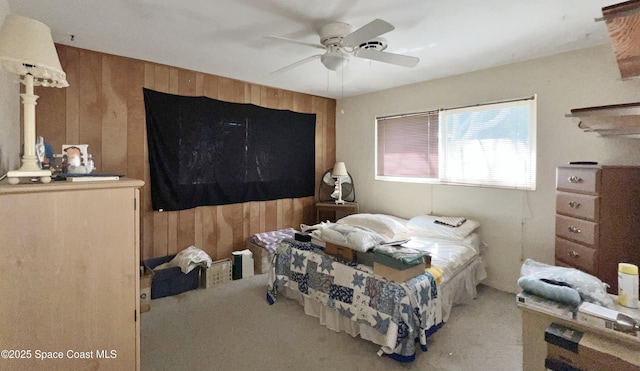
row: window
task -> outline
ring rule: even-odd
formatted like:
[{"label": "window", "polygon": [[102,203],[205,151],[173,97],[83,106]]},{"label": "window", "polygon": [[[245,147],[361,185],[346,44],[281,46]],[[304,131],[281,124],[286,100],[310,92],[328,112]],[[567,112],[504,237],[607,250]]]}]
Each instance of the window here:
[{"label": "window", "polygon": [[470,185],[535,190],[535,162],[536,100],[535,96],[527,99],[411,114],[377,118],[376,131],[377,145],[376,168],[376,179],[383,180]]}]

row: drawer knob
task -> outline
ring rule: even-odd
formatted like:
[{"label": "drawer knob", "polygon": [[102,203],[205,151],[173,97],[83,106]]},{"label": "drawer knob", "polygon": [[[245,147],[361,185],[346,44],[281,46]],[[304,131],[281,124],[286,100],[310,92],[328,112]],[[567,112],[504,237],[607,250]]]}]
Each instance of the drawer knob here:
[{"label": "drawer knob", "polygon": [[584,180],[583,179],[577,176],[571,176],[567,178],[570,183],[580,183]]},{"label": "drawer knob", "polygon": [[581,230],[577,227],[573,226],[569,226],[571,227],[568,227],[568,231],[572,233],[581,233]]},{"label": "drawer knob", "polygon": [[570,203],[569,201],[569,206],[572,208],[577,209],[582,206],[581,205],[580,203],[575,201],[571,201]]},{"label": "drawer knob", "polygon": [[577,258],[579,257],[579,253],[577,251],[573,250],[567,253],[568,256],[573,258]]}]

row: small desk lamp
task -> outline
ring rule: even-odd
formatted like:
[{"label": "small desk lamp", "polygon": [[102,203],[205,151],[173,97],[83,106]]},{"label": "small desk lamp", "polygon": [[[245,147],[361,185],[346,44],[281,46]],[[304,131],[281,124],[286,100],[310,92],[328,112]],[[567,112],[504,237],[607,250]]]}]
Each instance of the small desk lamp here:
[{"label": "small desk lamp", "polygon": [[21,94],[23,107],[24,127],[23,131],[24,139],[24,151],[21,167],[17,170],[9,171],[7,175],[10,184],[19,184],[19,177],[38,178],[45,184],[51,181],[51,170],[41,169],[35,151],[36,135],[35,107],[38,96],[34,94],[34,86],[57,87],[69,87],[65,73],[61,67],[49,27],[39,21],[16,15],[7,15],[0,30],[0,66],[18,75],[23,76],[21,83],[25,85],[25,93]]},{"label": "small desk lamp", "polygon": [[336,178],[335,189],[334,193],[332,195],[334,198],[337,193],[338,199],[334,202],[337,204],[343,204],[346,202],[342,198],[342,183],[343,179],[349,176],[346,169],[344,162],[337,162],[334,166],[332,173],[332,177]]}]

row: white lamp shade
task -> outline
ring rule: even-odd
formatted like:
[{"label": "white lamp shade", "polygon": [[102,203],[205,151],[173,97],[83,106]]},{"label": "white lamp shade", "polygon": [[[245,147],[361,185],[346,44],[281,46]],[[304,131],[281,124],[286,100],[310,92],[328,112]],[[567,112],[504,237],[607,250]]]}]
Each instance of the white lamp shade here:
[{"label": "white lamp shade", "polygon": [[347,170],[345,165],[344,162],[337,162],[334,166],[332,172],[332,176],[335,177],[344,177],[348,176]]},{"label": "white lamp shade", "polygon": [[69,86],[59,60],[51,34],[50,28],[41,22],[21,16],[9,14],[5,19],[0,32],[0,66],[18,75],[24,75],[31,74],[34,78],[34,85],[58,87],[65,87]]}]

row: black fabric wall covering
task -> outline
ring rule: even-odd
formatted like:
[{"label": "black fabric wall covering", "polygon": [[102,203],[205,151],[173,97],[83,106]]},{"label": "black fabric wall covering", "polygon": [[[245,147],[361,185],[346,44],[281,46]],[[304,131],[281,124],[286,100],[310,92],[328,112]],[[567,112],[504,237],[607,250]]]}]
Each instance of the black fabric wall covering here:
[{"label": "black fabric wall covering", "polygon": [[283,110],[268,109],[250,104],[224,102],[205,97],[191,97],[174,95],[143,89],[145,105],[150,169],[152,203],[153,209],[166,211],[187,209],[199,206],[227,204],[313,196],[315,187],[315,114],[306,114]]}]

